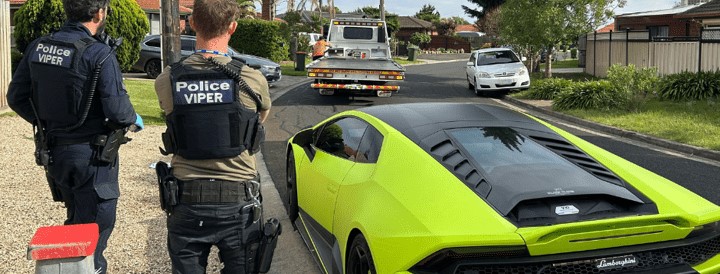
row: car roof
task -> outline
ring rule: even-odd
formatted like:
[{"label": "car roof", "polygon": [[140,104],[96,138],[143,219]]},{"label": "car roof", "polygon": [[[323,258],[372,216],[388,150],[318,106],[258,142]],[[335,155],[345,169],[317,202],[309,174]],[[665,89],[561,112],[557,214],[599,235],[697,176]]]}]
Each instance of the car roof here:
[{"label": "car roof", "polygon": [[408,104],[382,105],[357,109],[368,114],[388,124],[418,144],[426,137],[436,132],[451,128],[484,126],[505,127],[516,127],[541,131],[552,132],[548,128],[527,116],[503,107],[486,104],[474,103],[412,103]]},{"label": "car roof", "polygon": [[473,52],[482,53],[488,52],[503,51],[512,51],[512,49],[508,48],[488,48],[484,49],[481,49],[473,51]]}]

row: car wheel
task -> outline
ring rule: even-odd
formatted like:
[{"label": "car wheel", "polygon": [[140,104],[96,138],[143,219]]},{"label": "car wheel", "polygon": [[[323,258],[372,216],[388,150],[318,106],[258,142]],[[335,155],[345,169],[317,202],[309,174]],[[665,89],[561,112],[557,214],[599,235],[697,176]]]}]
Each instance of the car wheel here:
[{"label": "car wheel", "polygon": [[478,89],[477,81],[476,77],[474,83],[476,84],[473,87],[474,92],[476,96],[483,96],[484,94],[484,92]]},{"label": "car wheel", "polygon": [[153,79],[157,78],[158,76],[162,71],[162,67],[161,63],[159,59],[155,59],[148,61],[148,62],[145,67],[145,71],[148,77],[152,78]]},{"label": "car wheel", "polygon": [[370,273],[375,274],[377,273],[374,264],[370,249],[363,235],[359,234],[353,239],[348,255],[346,265],[346,274],[366,274]]},{"label": "car wheel", "polygon": [[474,85],[473,84],[469,79],[470,78],[466,76],[466,78],[468,85],[468,89],[472,90],[474,89]]},{"label": "car wheel", "polygon": [[298,218],[299,214],[299,208],[298,203],[297,190],[296,169],[294,159],[294,154],[291,149],[288,153],[287,158],[286,171],[287,187],[286,192],[288,196],[288,213],[290,221],[293,222]]}]

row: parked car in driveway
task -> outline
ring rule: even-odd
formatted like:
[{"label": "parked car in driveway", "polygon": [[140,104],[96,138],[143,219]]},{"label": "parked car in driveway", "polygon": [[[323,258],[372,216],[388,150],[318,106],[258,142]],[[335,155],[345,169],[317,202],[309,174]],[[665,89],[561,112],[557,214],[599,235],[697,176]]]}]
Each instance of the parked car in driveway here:
[{"label": "parked car in driveway", "polygon": [[[160,47],[161,39],[160,35],[148,35],[141,43],[140,59],[133,65],[133,69],[145,72],[151,78],[156,78],[162,70]],[[282,75],[280,65],[268,59],[252,55],[239,53],[234,49],[228,46],[228,53],[232,58],[240,60],[249,66],[260,71],[266,78],[269,84],[281,80]],[[183,36],[181,38],[181,55],[185,57],[193,54],[195,50],[195,46],[196,40],[195,36]]]},{"label": "parked car in driveway", "polygon": [[490,48],[474,51],[472,52],[469,60],[466,64],[466,77],[468,84],[468,88],[472,90],[478,95],[482,95],[486,96],[501,92],[508,90],[519,89],[528,89],[530,86],[530,79],[528,70],[522,62],[527,59],[524,57],[520,58],[512,50],[505,48]]}]

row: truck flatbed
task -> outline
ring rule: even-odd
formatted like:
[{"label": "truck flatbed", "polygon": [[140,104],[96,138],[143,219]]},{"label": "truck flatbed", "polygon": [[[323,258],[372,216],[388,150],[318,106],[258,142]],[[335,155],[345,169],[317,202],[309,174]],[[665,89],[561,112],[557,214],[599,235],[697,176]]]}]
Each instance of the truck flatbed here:
[{"label": "truck flatbed", "polygon": [[317,69],[333,69],[356,70],[371,70],[394,71],[405,71],[405,69],[394,61],[386,59],[379,59],[361,60],[341,58],[324,57],[313,62],[308,65],[308,68]]}]

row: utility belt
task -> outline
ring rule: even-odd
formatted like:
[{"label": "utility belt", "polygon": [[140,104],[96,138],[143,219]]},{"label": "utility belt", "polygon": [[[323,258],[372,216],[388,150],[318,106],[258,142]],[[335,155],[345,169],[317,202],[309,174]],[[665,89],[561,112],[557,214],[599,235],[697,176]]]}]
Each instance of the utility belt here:
[{"label": "utility belt", "polygon": [[116,129],[107,134],[101,134],[90,137],[71,138],[51,137],[47,139],[47,144],[43,144],[40,137],[36,136],[35,140],[36,148],[35,154],[36,160],[36,164],[40,166],[48,166],[53,162],[49,152],[51,147],[82,144],[87,144],[92,145],[98,149],[94,159],[102,163],[113,163],[117,157],[120,146],[130,141],[132,139],[125,136],[127,129]]},{"label": "utility belt", "polygon": [[282,228],[278,219],[270,218],[263,224],[262,199],[259,180],[235,181],[229,181],[209,179],[179,180],[172,175],[172,167],[164,162],[157,162],[155,165],[159,186],[161,208],[168,214],[172,214],[173,207],[180,203],[185,204],[219,204],[238,203],[245,204],[240,211],[252,213],[251,222],[245,230],[250,230],[248,237],[243,237],[243,246],[246,252],[246,268],[248,273],[267,273],[270,268],[275,249],[277,245],[278,237],[282,233]]}]

